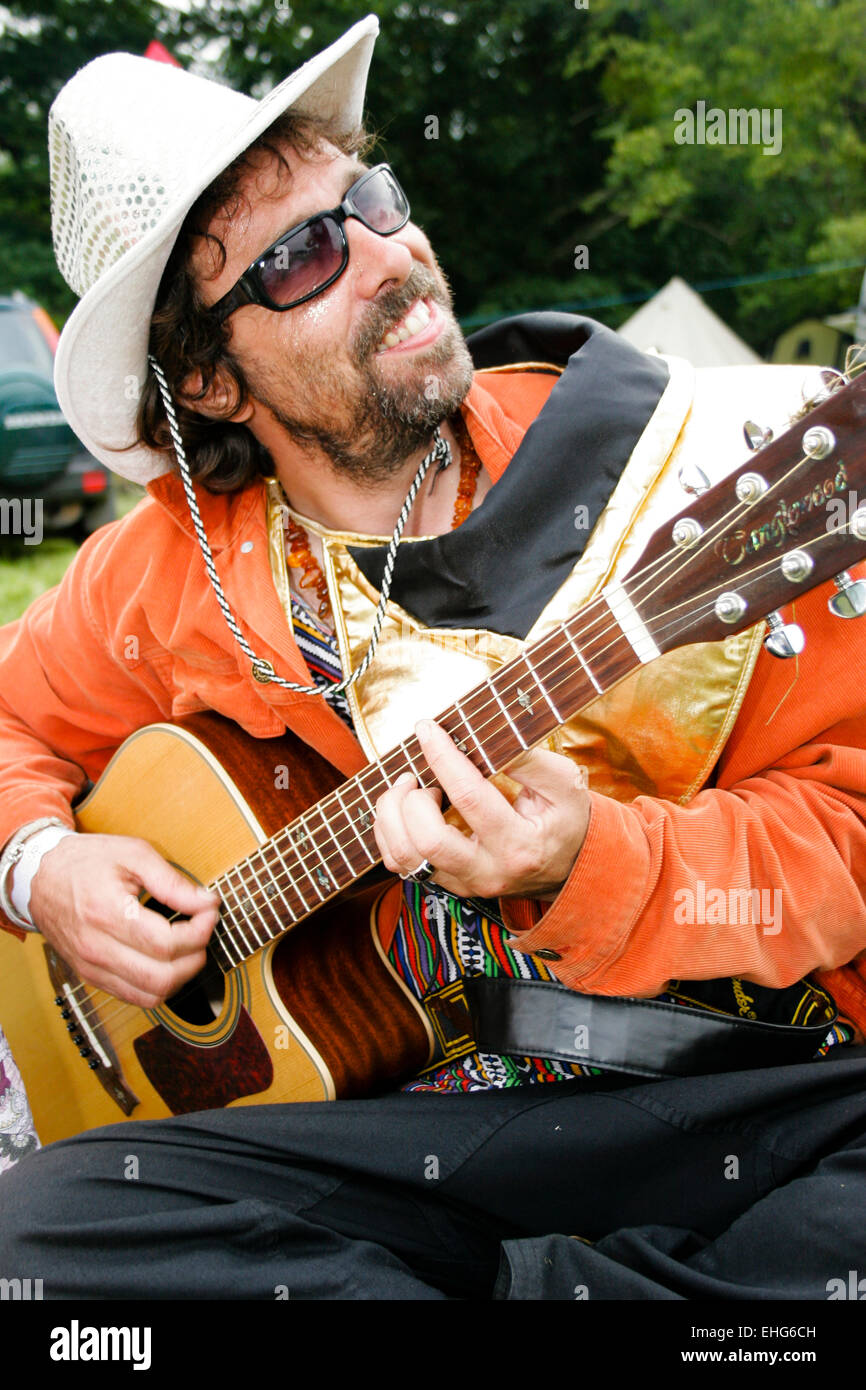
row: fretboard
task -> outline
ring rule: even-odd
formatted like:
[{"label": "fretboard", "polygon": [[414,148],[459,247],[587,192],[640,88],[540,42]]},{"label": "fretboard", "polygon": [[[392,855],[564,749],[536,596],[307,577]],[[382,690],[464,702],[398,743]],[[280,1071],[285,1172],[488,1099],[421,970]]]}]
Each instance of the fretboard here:
[{"label": "fretboard", "polygon": [[[231,969],[352,884],[381,859],[373,832],[376,800],[403,774],[410,771],[424,788],[436,785],[416,737],[412,735],[311,807],[212,884],[223,898],[222,914],[211,944],[221,967]],[[530,647],[445,710],[436,720],[468,758],[486,777],[500,771],[656,653],[640,649],[648,637],[620,584],[606,590],[607,597],[597,601]]]}]

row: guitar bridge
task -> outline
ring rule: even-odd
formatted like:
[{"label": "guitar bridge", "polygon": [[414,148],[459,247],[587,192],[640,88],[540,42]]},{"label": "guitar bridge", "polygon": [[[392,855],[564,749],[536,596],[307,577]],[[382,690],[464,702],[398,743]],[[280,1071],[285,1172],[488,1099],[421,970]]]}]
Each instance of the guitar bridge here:
[{"label": "guitar bridge", "polygon": [[82,983],[68,965],[51,946],[45,944],[44,949],[49,977],[55,992],[55,1002],[65,1020],[70,1039],[107,1093],[127,1117],[140,1102],[124,1081],[119,1062],[96,1012],[86,1009],[87,996],[81,999]]}]

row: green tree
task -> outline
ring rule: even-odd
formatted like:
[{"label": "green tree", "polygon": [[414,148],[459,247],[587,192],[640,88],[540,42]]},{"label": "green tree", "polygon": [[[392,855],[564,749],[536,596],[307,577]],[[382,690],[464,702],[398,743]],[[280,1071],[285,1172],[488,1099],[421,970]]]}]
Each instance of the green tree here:
[{"label": "green tree", "polygon": [[[74,300],[54,269],[48,216],[47,109],[60,86],[84,61],[117,48],[139,53],[156,36],[186,65],[257,96],[263,94],[372,7],[382,20],[369,86],[369,124],[381,135],[378,157],[392,160],[454,286],[459,314],[470,319],[555,304],[574,306],[614,299],[598,315],[615,324],[631,310],[629,304],[680,272],[694,284],[784,272],[828,260],[865,260],[863,210],[866,206],[866,9],[860,0],[588,0],[586,9],[565,0],[296,0],[191,0],[183,11],[145,0],[16,0],[0,35],[0,87],[5,112],[0,147],[0,291],[23,288],[63,319]],[[856,298],[858,271],[772,280],[715,293],[709,302],[761,350],[798,316],[838,311]],[[676,114],[701,102],[720,108],[764,108],[782,113],[782,149],[766,156],[761,145],[684,145],[675,143]]]},{"label": "green tree", "polygon": [[50,234],[48,153],[46,136],[48,108],[62,85],[81,66],[101,53],[120,50],[142,53],[151,39],[163,35],[170,44],[182,30],[180,17],[151,0],[96,0],[37,0],[33,4],[13,2],[7,5],[0,35],[0,99],[4,111],[0,139],[0,294],[18,289],[38,299],[61,321],[76,302],[55,268]]},{"label": "green tree", "polygon": [[[566,69],[571,74],[603,71],[601,87],[610,116],[595,132],[608,147],[603,183],[585,195],[584,209],[634,232],[635,264],[654,265],[656,282],[677,271],[694,281],[778,271],[831,259],[866,259],[862,210],[866,204],[866,14],[862,0],[733,0],[695,5],[694,0],[665,0],[649,5],[628,0],[592,0],[594,23],[586,42],[574,48]],[[745,286],[713,303],[758,348],[767,348],[779,331],[802,315],[836,311],[855,299],[860,271]],[[676,112],[696,108],[698,100],[723,110],[757,108],[780,113],[782,147],[778,155],[765,154],[763,144],[676,144]]]}]

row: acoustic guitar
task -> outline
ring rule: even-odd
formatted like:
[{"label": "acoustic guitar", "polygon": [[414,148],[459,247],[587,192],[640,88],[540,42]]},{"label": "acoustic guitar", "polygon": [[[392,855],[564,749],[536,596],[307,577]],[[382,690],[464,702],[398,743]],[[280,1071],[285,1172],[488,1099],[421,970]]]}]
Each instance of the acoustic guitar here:
[{"label": "acoustic guitar", "polygon": [[[39,935],[2,944],[2,1022],[27,1086],[38,1131],[44,1142],[128,1117],[147,1119],[220,1106],[367,1096],[393,1087],[442,1056],[463,1055],[474,1046],[464,1017],[451,1008],[447,992],[420,1005],[391,968],[376,921],[386,878],[373,834],[376,799],[406,770],[428,787],[434,780],[415,737],[409,737],[347,781],[296,737],[254,740],[214,714],[201,714],[140,730],[125,741],[75,815],[80,831],[141,836],[192,878],[218,890],[222,905],[203,973],[156,1009],[139,1010],[85,984]],[[776,440],[760,434],[750,463],[699,494],[676,518],[655,532],[631,572],[440,714],[438,722],[485,776],[499,772],[639,666],[679,646],[722,639],[768,619],[767,646],[778,657],[792,656],[802,647],[803,633],[777,610],[831,578],[830,610],[843,619],[866,613],[866,581],[847,572],[866,557],[866,505],[851,504],[863,482],[866,375],[832,391]],[[288,770],[275,787],[274,767]]]}]

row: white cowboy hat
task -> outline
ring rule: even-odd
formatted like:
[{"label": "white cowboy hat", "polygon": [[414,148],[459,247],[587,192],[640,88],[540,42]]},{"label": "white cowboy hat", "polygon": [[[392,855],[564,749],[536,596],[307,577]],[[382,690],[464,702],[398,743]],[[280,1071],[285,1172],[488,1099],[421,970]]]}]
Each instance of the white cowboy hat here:
[{"label": "white cowboy hat", "polygon": [[62,275],[81,299],[61,332],[55,360],[55,384],[59,402],[72,429],[91,452],[117,474],[141,484],[171,470],[166,458],[143,447],[116,452],[133,441],[138,395],[148,370],[147,351],[150,321],[162,273],[187,212],[205,188],[281,114],[303,98],[303,111],[334,118],[349,129],[361,121],[368,69],[379,25],[372,15],[359,22],[330,47],[307,62],[260,101],[167,64],[120,53],[101,56],[82,68],[60,91],[49,113],[52,221],[55,253]]}]

